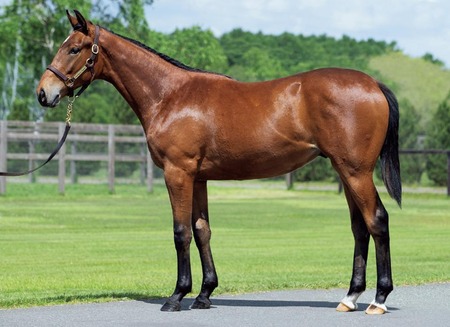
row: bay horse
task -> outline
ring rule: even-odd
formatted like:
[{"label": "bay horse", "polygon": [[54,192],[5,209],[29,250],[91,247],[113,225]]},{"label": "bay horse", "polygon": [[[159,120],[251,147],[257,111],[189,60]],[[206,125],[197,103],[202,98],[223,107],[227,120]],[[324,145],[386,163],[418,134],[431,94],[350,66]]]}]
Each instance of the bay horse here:
[{"label": "bay horse", "polygon": [[357,309],[357,299],[366,287],[366,266],[370,236],[374,239],[376,251],[377,282],[375,299],[365,311],[370,314],[386,313],[385,299],[393,289],[390,254],[388,216],[373,182],[373,173],[378,157],[380,157],[384,183],[391,197],[401,206],[401,185],[398,152],[398,133],[399,113],[397,99],[387,87],[364,73],[352,70],[333,68],[315,70],[271,81],[244,83],[223,75],[191,68],[134,40],[115,34],[88,21],[76,10],[75,16],[66,11],[73,31],[60,47],[51,64],[42,76],[36,91],[40,105],[55,107],[63,97],[73,95],[74,90],[80,87],[84,90],[94,79],[101,79],[111,83],[130,105],[142,124],[154,164],[163,169],[172,208],[174,240],[177,256],[177,278],[175,290],[162,307],[161,311],[179,311],[182,298],[191,291],[190,243],[193,235],[200,254],[203,276],[201,290],[190,308],[206,309],[211,307],[210,295],[219,284],[210,247],[211,230],[209,224],[207,190],[207,180],[253,179],[271,177],[291,172],[319,156],[328,157],[341,178],[349,208],[355,244],[352,276],[348,293],[338,305],[337,311],[353,311]]}]

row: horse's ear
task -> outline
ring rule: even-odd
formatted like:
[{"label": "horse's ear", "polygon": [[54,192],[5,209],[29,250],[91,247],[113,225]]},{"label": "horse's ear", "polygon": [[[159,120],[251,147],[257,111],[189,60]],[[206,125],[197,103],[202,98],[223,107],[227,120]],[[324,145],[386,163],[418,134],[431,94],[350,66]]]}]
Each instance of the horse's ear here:
[{"label": "horse's ear", "polygon": [[88,34],[88,29],[87,22],[80,12],[76,10],[74,10],[76,17],[72,16],[68,10],[66,10],[66,13],[69,20],[74,30],[78,30],[84,33],[84,34]]},{"label": "horse's ear", "polygon": [[76,25],[77,27],[78,22],[77,18],[71,15],[69,11],[70,10],[66,10],[67,18],[68,16],[69,21],[74,29],[75,29]]}]

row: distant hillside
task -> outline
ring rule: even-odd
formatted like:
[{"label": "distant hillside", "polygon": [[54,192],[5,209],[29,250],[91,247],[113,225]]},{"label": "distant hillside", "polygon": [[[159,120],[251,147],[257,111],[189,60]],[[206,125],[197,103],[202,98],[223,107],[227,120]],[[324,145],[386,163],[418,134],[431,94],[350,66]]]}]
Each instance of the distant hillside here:
[{"label": "distant hillside", "polygon": [[378,71],[381,76],[381,79],[393,89],[399,99],[407,99],[418,111],[422,115],[421,120],[422,127],[426,126],[439,105],[446,98],[450,91],[450,70],[444,68],[420,58],[412,58],[400,52],[392,52],[380,56],[372,57],[369,62],[370,69]]}]

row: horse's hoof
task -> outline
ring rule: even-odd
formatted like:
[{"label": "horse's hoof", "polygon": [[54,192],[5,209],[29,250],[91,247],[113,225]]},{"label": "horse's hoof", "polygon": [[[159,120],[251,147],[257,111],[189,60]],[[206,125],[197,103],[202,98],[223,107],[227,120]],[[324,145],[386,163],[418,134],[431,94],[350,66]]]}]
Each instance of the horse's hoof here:
[{"label": "horse's hoof", "polygon": [[175,301],[167,300],[167,302],[161,307],[161,311],[168,312],[173,312],[180,311],[181,309],[181,305],[180,301]]},{"label": "horse's hoof", "polygon": [[205,298],[201,299],[197,297],[193,304],[191,305],[191,309],[209,309],[211,306],[211,301],[207,298]]},{"label": "horse's hoof", "polygon": [[341,302],[340,302],[336,309],[336,311],[341,312],[351,312],[356,310],[356,306],[355,308],[351,308],[345,304]]},{"label": "horse's hoof", "polygon": [[373,315],[379,315],[383,314],[388,311],[387,310],[386,306],[383,304],[377,304],[373,303],[369,305],[369,306],[365,311],[366,314]]}]

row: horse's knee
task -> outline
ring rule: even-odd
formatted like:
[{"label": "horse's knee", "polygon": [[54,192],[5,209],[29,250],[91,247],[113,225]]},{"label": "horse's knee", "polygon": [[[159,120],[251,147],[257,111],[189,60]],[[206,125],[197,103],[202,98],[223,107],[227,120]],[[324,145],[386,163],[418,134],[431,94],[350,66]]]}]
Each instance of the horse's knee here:
[{"label": "horse's knee", "polygon": [[201,245],[205,244],[209,242],[211,238],[211,232],[208,221],[207,220],[203,218],[199,218],[194,224],[194,235],[197,245]]},{"label": "horse's knee", "polygon": [[174,226],[174,240],[175,246],[177,250],[182,250],[188,248],[191,241],[192,237],[192,235],[190,229],[186,226],[182,224],[175,223]]}]

